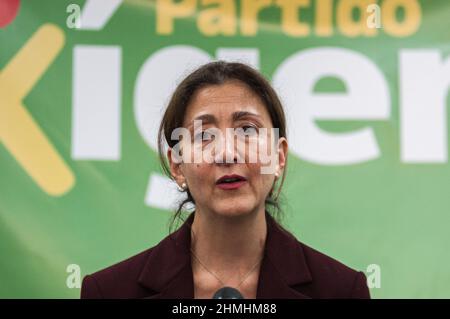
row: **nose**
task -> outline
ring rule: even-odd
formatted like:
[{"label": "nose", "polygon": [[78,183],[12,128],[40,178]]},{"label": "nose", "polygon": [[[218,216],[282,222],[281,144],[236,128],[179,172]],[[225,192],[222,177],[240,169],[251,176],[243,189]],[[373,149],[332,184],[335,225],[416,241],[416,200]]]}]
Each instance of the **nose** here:
[{"label": "nose", "polygon": [[221,140],[216,146],[215,159],[215,163],[222,164],[232,164],[238,162],[238,153],[236,150],[235,136],[233,130],[227,129],[225,134],[221,134]]}]

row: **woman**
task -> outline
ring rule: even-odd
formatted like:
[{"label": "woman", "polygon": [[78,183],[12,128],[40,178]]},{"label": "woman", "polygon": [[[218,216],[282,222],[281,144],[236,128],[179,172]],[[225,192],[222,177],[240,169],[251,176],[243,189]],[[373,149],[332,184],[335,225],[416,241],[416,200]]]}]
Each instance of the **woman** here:
[{"label": "woman", "polygon": [[[285,117],[279,98],[268,82],[258,72],[243,64],[218,61],[204,65],[185,78],[177,87],[164,114],[159,131],[159,153],[163,168],[186,195],[186,200],[181,203],[175,215],[178,219],[185,204],[191,203],[196,209],[178,230],[167,237],[156,246],[122,262],[84,278],[81,298],[212,298],[228,298],[215,293],[235,293],[232,298],[370,298],[364,273],[353,270],[333,259],[301,243],[292,235],[281,227],[272,215],[279,212],[278,198],[285,175],[288,150]],[[262,150],[270,154],[262,159]],[[164,143],[169,144],[166,152]],[[234,289],[223,290],[226,286]]]}]

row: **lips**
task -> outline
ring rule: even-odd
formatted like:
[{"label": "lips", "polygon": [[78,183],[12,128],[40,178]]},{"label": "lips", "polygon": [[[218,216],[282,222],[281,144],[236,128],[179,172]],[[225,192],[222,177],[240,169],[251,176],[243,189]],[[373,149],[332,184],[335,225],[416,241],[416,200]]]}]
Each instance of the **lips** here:
[{"label": "lips", "polygon": [[230,175],[225,175],[220,178],[216,181],[216,185],[223,184],[230,184],[238,182],[243,182],[247,180],[246,178],[240,175],[234,174]]},{"label": "lips", "polygon": [[242,186],[247,181],[245,177],[235,174],[231,174],[233,175],[225,175],[221,177],[216,181],[216,185],[220,188],[224,190],[231,190],[236,189]]}]

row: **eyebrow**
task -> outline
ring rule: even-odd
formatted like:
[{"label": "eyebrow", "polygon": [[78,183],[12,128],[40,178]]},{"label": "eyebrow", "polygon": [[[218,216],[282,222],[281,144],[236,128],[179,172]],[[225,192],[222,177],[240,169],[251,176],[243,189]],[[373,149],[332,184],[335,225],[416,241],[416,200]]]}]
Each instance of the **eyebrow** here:
[{"label": "eyebrow", "polygon": [[[194,118],[192,122],[188,126],[193,126],[194,121],[197,120],[201,120],[203,125],[204,124],[209,124],[211,123],[216,124],[217,120],[215,116],[211,114],[203,114]],[[247,111],[239,111],[232,113],[232,121],[234,122],[246,117],[254,117],[261,118],[261,116],[255,113]]]}]

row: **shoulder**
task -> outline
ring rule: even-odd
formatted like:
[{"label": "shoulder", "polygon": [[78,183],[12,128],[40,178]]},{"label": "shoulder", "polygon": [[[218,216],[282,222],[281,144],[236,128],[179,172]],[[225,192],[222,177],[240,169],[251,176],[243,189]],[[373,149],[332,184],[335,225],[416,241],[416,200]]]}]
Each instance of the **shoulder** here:
[{"label": "shoulder", "polygon": [[367,286],[365,273],[358,271],[347,266],[341,262],[297,240],[298,246],[302,250],[312,278],[312,282],[304,288],[308,294],[314,298],[370,298],[369,290]]},{"label": "shoulder", "polygon": [[156,295],[164,289],[171,279],[181,271],[189,261],[190,254],[188,249],[190,232],[187,226],[183,225],[179,229],[163,238],[158,244],[132,257],[99,271],[85,277],[83,280],[81,292],[81,298],[106,298],[110,299],[127,298],[149,298]]},{"label": "shoulder", "polygon": [[164,249],[167,246],[168,236],[158,244],[129,258],[89,275],[85,276],[82,283],[81,294],[81,299],[120,298],[141,298],[147,296],[149,292],[139,285],[139,278],[144,270],[150,257]]},{"label": "shoulder", "polygon": [[269,216],[269,235],[267,243],[269,259],[279,275],[283,277],[285,283],[301,294],[310,298],[370,298],[370,296],[364,273],[351,268],[339,261],[305,244],[297,239],[297,237]]}]

